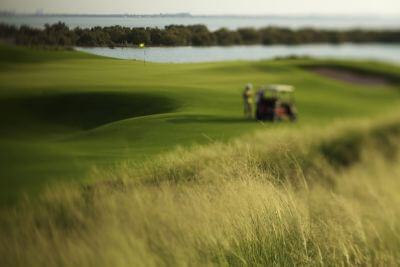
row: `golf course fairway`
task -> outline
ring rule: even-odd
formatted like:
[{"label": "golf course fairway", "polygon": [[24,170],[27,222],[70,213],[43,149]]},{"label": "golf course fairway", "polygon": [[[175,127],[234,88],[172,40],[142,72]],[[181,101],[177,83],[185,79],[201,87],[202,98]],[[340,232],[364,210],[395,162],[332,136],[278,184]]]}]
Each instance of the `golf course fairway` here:
[{"label": "golf course fairway", "polygon": [[[184,64],[162,64],[105,58],[74,51],[31,49],[1,45],[0,53],[0,205],[5,206],[15,203],[23,193],[34,194],[41,191],[44,186],[53,183],[73,181],[84,182],[91,169],[106,169],[124,161],[142,162],[151,160],[154,156],[171,150],[178,146],[188,147],[194,144],[206,144],[218,141],[224,142],[259,129],[267,129],[279,127],[290,127],[293,131],[306,126],[325,127],[334,122],[340,120],[374,117],[397,112],[400,106],[400,85],[395,82],[383,85],[359,85],[326,77],[310,71],[306,66],[338,66],[367,73],[384,74],[391,81],[400,81],[400,67],[378,62],[345,61],[302,59],[263,61],[251,61]],[[274,124],[243,119],[241,92],[249,81],[257,88],[264,84],[291,84],[296,88],[295,96],[299,119],[296,123],[285,122]]]}]

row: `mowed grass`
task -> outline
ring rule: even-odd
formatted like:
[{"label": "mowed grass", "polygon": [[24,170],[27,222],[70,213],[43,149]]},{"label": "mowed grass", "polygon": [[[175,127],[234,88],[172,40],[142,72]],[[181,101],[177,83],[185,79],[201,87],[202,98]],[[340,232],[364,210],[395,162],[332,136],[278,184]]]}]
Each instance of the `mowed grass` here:
[{"label": "mowed grass", "polygon": [[269,129],[277,126],[243,119],[241,93],[244,85],[251,81],[256,87],[268,83],[286,83],[296,86],[296,99],[300,120],[294,126],[284,122],[282,127],[300,128],[307,125],[326,126],[336,120],[374,116],[398,111],[400,91],[398,85],[388,86],[358,86],[321,77],[300,67],[312,64],[340,64],[374,72],[385,72],[397,79],[400,75],[400,67],[381,63],[363,62],[343,62],[304,60],[292,60],[187,64],[161,64],[109,59],[72,51],[51,51],[1,46],[0,51],[0,152],[0,204],[7,205],[19,198],[21,192],[38,192],[48,183],[64,181],[83,181],[92,168],[108,168],[124,160],[139,162],[153,159],[155,155],[169,151],[178,145],[187,146],[227,140],[257,129]]}]

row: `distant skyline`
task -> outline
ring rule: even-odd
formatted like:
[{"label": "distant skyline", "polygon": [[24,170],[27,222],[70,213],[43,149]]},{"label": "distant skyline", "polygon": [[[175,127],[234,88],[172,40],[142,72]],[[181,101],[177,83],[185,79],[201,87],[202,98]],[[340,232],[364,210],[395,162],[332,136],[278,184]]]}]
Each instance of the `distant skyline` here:
[{"label": "distant skyline", "polygon": [[103,0],[7,0],[1,0],[0,7],[0,11],[13,11],[19,13],[50,13],[93,14],[149,14],[172,13],[190,13],[194,15],[271,15],[348,15],[355,14],[400,15],[400,0],[300,0],[217,0],[204,0],[198,1],[188,0],[184,1],[180,0],[148,0],[144,1],[130,0],[115,0],[111,1]]}]

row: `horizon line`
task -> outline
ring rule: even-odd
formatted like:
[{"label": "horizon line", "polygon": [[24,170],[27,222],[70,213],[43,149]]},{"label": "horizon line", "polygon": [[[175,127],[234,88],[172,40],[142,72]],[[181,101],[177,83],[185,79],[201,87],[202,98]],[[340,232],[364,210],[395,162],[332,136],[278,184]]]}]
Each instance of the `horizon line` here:
[{"label": "horizon line", "polygon": [[0,15],[5,15],[16,16],[20,15],[25,16],[171,16],[194,17],[349,17],[353,16],[362,17],[373,16],[386,17],[393,17],[400,16],[400,13],[396,14],[368,13],[351,13],[353,14],[345,13],[291,13],[251,14],[239,14],[235,13],[219,14],[193,14],[189,12],[162,13],[98,13],[77,13],[39,12],[18,12],[10,10],[0,10]]}]

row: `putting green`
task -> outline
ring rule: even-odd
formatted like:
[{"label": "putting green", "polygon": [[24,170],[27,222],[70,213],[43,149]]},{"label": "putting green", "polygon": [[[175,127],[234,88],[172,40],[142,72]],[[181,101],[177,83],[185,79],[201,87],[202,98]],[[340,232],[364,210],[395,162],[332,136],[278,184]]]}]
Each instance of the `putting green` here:
[{"label": "putting green", "polygon": [[104,168],[125,160],[140,161],[150,159],[155,155],[172,149],[178,145],[187,146],[195,143],[200,144],[216,141],[225,141],[256,129],[272,127],[277,125],[246,120],[242,118],[241,92],[246,83],[252,82],[256,87],[268,83],[286,83],[296,86],[296,102],[300,118],[297,124],[281,123],[286,127],[300,127],[311,124],[324,126],[337,119],[373,116],[398,109],[400,105],[400,92],[398,85],[374,86],[356,85],[320,76],[301,67],[305,65],[335,64],[389,75],[397,80],[400,76],[400,67],[381,63],[339,61],[291,60],[244,62],[226,62],[191,64],[161,64],[104,58],[73,51],[52,51],[0,46],[0,117],[1,121],[0,136],[0,183],[1,193],[0,202],[4,205],[15,202],[21,192],[38,192],[48,183],[62,181],[83,181],[92,167]]}]

